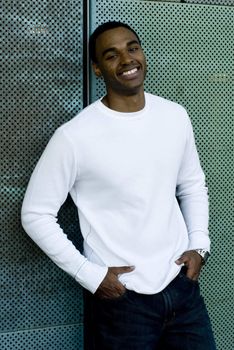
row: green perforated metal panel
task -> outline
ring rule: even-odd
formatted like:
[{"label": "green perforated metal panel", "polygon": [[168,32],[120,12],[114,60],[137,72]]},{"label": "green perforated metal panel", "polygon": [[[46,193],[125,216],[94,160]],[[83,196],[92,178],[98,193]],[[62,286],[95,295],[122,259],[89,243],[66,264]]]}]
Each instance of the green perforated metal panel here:
[{"label": "green perforated metal panel", "polygon": [[[1,73],[1,118],[0,139],[1,155],[0,176],[1,180],[0,197],[1,202],[0,211],[0,302],[1,306],[0,319],[0,349],[82,349],[82,296],[81,289],[77,283],[53,264],[22,230],[20,220],[20,210],[26,186],[34,166],[54,130],[65,121],[69,120],[83,107],[82,84],[82,21],[83,5],[82,1],[21,0],[23,1],[5,1],[1,18],[1,29],[4,39],[1,46],[1,59],[3,66]],[[72,203],[69,199],[59,213],[60,223],[76,245],[80,246],[78,218]]]},{"label": "green perforated metal panel", "polygon": [[221,5],[230,6],[234,6],[234,4],[233,0],[186,0],[182,1],[179,2],[181,2],[195,4],[212,5]]},{"label": "green perforated metal panel", "polygon": [[[234,217],[233,212],[234,178],[234,84],[233,76],[234,70],[233,48],[234,44],[234,8],[222,6],[209,6],[161,3],[150,1],[119,0],[113,1],[91,1],[91,31],[99,24],[108,20],[120,20],[129,24],[140,34],[148,61],[148,72],[146,84],[146,90],[152,92],[183,104],[187,109],[192,120],[201,159],[207,177],[210,199],[210,234],[212,241],[212,258],[202,274],[202,287],[212,320],[219,350],[232,350],[234,342],[233,335],[233,282],[234,278],[233,259],[233,237]],[[104,94],[104,86],[101,80],[97,80],[92,75],[91,94],[92,101]]]}]

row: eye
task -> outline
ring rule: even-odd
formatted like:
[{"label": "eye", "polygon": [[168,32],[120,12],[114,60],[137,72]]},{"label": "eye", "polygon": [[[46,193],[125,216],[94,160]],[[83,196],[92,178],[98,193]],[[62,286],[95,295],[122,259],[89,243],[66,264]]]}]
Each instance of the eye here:
[{"label": "eye", "polygon": [[139,47],[137,46],[133,46],[135,47],[131,47],[127,50],[129,50],[129,52],[134,52],[139,50]]},{"label": "eye", "polygon": [[117,57],[117,54],[111,54],[107,56],[106,55],[106,60],[112,60]]}]

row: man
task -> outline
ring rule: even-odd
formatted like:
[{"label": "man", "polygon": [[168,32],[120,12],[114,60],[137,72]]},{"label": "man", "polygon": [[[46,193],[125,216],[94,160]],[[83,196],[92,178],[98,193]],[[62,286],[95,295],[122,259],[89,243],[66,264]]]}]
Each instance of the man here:
[{"label": "man", "polygon": [[[184,108],[177,104],[144,92],[144,80],[146,73],[146,62],[137,33],[127,25],[119,22],[108,22],[97,28],[90,38],[90,54],[96,76],[104,79],[107,92],[104,97],[83,110],[79,115],[59,128],[51,139],[32,176],[26,194],[22,210],[22,221],[25,229],[32,238],[56,264],[73,276],[85,289],[86,338],[85,349],[134,350],[172,349],[196,350],[215,350],[215,345],[209,319],[199,288],[198,279],[202,265],[209,255],[210,243],[208,236],[208,200],[204,176],[199,162],[190,121]],[[84,238],[84,255],[77,251],[56,222],[57,213],[69,191],[78,209],[82,234]]]}]

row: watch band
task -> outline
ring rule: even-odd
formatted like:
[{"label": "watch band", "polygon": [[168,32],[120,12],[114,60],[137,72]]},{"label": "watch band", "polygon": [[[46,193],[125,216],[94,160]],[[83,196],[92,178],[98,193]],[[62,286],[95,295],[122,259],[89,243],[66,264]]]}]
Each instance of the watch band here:
[{"label": "watch band", "polygon": [[210,255],[210,253],[205,249],[195,249],[196,252],[201,256],[202,260],[202,265],[204,265],[207,261]]}]

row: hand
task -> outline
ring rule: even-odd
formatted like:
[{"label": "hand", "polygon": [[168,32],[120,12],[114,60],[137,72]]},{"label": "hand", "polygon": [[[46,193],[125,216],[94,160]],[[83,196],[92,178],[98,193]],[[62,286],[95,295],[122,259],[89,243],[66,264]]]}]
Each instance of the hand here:
[{"label": "hand", "polygon": [[184,264],[187,269],[187,271],[186,276],[191,279],[195,281],[198,280],[202,266],[202,257],[194,250],[189,250],[191,251],[186,251],[182,254],[180,258],[175,261],[177,265],[179,265]]},{"label": "hand", "polygon": [[109,267],[106,275],[104,279],[99,286],[95,293],[99,298],[104,299],[112,299],[117,298],[124,294],[126,290],[123,284],[119,282],[118,275],[120,274],[132,272],[135,268],[132,266],[123,266],[121,267]]}]

